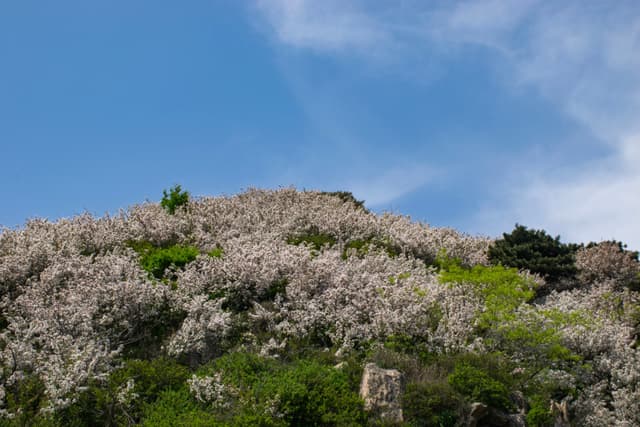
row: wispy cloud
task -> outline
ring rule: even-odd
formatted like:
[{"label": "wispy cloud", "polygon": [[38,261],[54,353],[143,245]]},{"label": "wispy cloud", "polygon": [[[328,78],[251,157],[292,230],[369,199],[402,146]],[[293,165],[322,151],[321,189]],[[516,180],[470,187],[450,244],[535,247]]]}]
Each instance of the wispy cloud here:
[{"label": "wispy cloud", "polygon": [[516,222],[539,228],[545,228],[554,234],[561,234],[564,239],[570,241],[596,241],[604,239],[623,239],[637,248],[640,234],[640,226],[634,218],[640,210],[640,199],[637,195],[637,190],[640,186],[640,154],[638,150],[640,138],[631,138],[620,151],[616,151],[612,156],[584,165],[581,169],[560,175],[536,176],[528,181],[526,186],[519,188],[510,188],[506,196],[507,204],[500,208],[500,200],[494,198],[492,207],[488,207],[477,217],[478,223],[494,224],[492,231],[506,230],[505,226],[511,226]]},{"label": "wispy cloud", "polygon": [[403,165],[402,167],[398,167],[388,170],[383,169],[381,173],[373,176],[364,176],[354,180],[353,178],[347,180],[343,183],[342,188],[347,188],[355,194],[357,198],[364,199],[369,207],[381,207],[386,208],[388,204],[398,199],[415,191],[434,179],[440,174],[437,171],[422,165]]},{"label": "wispy cloud", "polygon": [[533,0],[492,0],[424,3],[419,1],[406,1],[386,7],[366,2],[259,1],[258,5],[281,44],[327,53],[364,52],[364,59],[369,60],[421,50],[444,57],[466,53],[464,49],[476,46],[502,58],[495,68],[506,90],[518,91],[522,87],[533,88],[562,114],[574,120],[610,150],[609,156],[588,164],[571,164],[557,172],[529,170],[527,182],[506,178],[504,182],[519,182],[518,188],[506,186],[499,190],[508,197],[497,208],[494,196],[474,220],[479,232],[512,226],[515,220],[557,231],[567,238],[578,240],[596,240],[602,238],[619,238],[640,249],[640,223],[637,219],[640,203],[637,193],[640,182],[640,157],[638,151],[640,128],[640,5],[637,1],[601,2],[544,2]]},{"label": "wispy cloud", "polygon": [[363,50],[384,42],[388,35],[378,24],[375,19],[355,4],[333,0],[317,1],[293,0],[258,0],[256,3],[257,9],[263,13],[279,41],[298,48],[306,48],[321,51],[329,51],[338,52],[346,50]]}]

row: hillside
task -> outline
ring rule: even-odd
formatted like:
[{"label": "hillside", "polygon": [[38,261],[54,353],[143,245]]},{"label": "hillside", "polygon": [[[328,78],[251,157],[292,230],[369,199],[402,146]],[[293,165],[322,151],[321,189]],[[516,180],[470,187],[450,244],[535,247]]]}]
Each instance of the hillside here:
[{"label": "hillside", "polygon": [[[162,202],[138,204],[117,215],[97,218],[87,214],[51,222],[34,218],[21,229],[1,231],[0,238],[0,425],[265,425],[376,425],[455,426],[477,419],[479,425],[553,425],[557,422],[579,426],[640,425],[640,350],[636,347],[640,310],[637,256],[616,242],[571,246],[520,227],[500,241],[461,234],[452,229],[430,227],[399,215],[371,213],[348,193],[251,190],[235,196],[192,199],[178,187],[165,194]],[[383,411],[366,408],[358,394],[366,363],[402,373],[402,423],[385,419]],[[534,237],[558,252],[539,249],[513,250],[517,236]],[[481,403],[487,415],[474,413]]]}]

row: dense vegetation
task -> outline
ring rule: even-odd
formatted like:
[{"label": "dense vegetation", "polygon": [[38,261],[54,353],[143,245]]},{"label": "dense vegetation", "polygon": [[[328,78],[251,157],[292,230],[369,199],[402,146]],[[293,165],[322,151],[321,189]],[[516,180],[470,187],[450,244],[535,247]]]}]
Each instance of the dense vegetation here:
[{"label": "dense vegetation", "polygon": [[[487,408],[477,425],[518,421],[530,426],[552,426],[562,418],[557,408],[566,407],[571,424],[583,426],[640,425],[640,351],[637,347],[640,318],[638,254],[615,240],[583,245],[562,243],[559,238],[519,225],[498,240],[467,236],[447,228],[436,228],[394,215],[374,215],[348,192],[250,191],[236,196],[195,199],[177,185],[164,193],[161,202],[134,206],[116,217],[83,215],[58,221],[30,220],[23,228],[0,233],[0,426],[93,426],[97,425],[198,426],[450,426],[465,425],[471,420],[473,403]],[[402,372],[402,422],[392,423],[376,410],[367,409],[359,390],[366,363]]]}]

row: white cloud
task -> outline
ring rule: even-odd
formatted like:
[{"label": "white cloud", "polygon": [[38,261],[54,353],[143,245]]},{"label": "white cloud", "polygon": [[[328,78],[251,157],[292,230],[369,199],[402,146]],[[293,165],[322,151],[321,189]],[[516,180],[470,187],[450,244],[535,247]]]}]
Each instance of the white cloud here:
[{"label": "white cloud", "polygon": [[561,234],[564,241],[584,242],[614,239],[625,241],[636,249],[640,249],[640,230],[637,218],[640,211],[640,199],[637,195],[637,190],[640,186],[640,149],[640,138],[627,140],[624,148],[611,157],[600,161],[561,179],[537,177],[529,182],[526,187],[520,189],[512,188],[507,196],[509,204],[501,209],[495,207],[499,202],[494,201],[494,207],[483,211],[478,219],[479,223],[486,222],[496,224],[497,228],[493,232],[509,230],[517,222],[536,228],[543,228],[554,234]]},{"label": "white cloud", "polygon": [[[547,229],[572,240],[596,240],[602,238],[618,238],[640,250],[640,222],[637,218],[640,206],[637,190],[640,186],[640,50],[640,4],[636,0],[611,2],[586,2],[579,0],[560,2],[545,2],[533,0],[496,0],[441,2],[404,1],[385,8],[366,2],[282,1],[257,2],[280,42],[292,46],[330,53],[364,52],[367,59],[406,54],[410,51],[427,51],[432,55],[455,55],[463,52],[459,47],[478,46],[502,57],[497,70],[506,87],[517,90],[521,87],[534,88],[563,114],[572,119],[601,141],[612,154],[589,164],[569,164],[564,170],[549,174],[548,170],[527,170],[529,179],[525,182],[505,176],[505,182],[519,183],[501,189],[507,196],[498,207],[494,197],[475,219],[479,232],[485,232],[515,221]],[[370,190],[372,200],[388,200],[397,193],[380,185],[380,193]]]},{"label": "white cloud", "polygon": [[471,44],[482,45],[508,54],[502,41],[527,18],[537,0],[485,0],[483,1],[469,1],[447,4],[447,6],[436,10],[423,25],[428,29],[427,35],[436,42],[447,44]]},{"label": "white cloud", "polygon": [[341,51],[347,49],[354,50],[367,49],[384,42],[386,35],[381,29],[376,21],[363,11],[348,2],[342,2],[334,0],[313,1],[297,0],[258,0],[255,5],[264,15],[280,42],[299,48],[306,48],[323,51]]},{"label": "white cloud", "polygon": [[[556,176],[538,176],[532,179],[522,188],[511,188],[504,201],[498,199],[492,200],[492,205],[479,214],[476,225],[488,224],[494,234],[510,230],[515,222],[535,228],[544,228],[554,235],[561,234],[563,241],[584,242],[617,239],[628,243],[635,249],[640,249],[640,221],[637,221],[637,214],[640,210],[640,199],[637,195],[640,184],[640,137],[627,139],[621,150],[616,152],[613,156],[585,166],[562,179]],[[500,202],[507,202],[501,207]]]},{"label": "white cloud", "polygon": [[436,177],[437,173],[427,167],[419,165],[397,167],[389,170],[384,170],[381,174],[374,176],[367,176],[363,177],[358,180],[348,180],[339,188],[347,188],[358,198],[365,200],[367,206],[372,207],[383,207],[396,200],[415,191]]}]

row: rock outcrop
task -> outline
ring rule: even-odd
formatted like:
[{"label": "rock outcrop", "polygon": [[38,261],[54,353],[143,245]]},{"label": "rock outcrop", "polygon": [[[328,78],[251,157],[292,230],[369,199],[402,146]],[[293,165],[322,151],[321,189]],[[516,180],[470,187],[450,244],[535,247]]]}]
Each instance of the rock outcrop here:
[{"label": "rock outcrop", "polygon": [[477,427],[479,420],[484,417],[488,414],[488,406],[483,403],[479,402],[472,403],[469,415],[469,420],[467,426],[470,427]]},{"label": "rock outcrop", "polygon": [[374,412],[386,421],[399,423],[403,421],[403,416],[401,404],[401,398],[403,383],[403,376],[400,371],[393,369],[385,369],[379,368],[375,363],[370,363],[365,366],[360,388],[360,395],[364,401],[366,410]]}]

